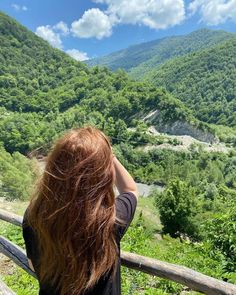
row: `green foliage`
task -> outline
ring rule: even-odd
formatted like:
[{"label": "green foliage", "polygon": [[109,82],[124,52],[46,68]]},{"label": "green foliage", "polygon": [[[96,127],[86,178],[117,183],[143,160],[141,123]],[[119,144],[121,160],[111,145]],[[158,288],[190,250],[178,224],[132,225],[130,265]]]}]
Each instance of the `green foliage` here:
[{"label": "green foliage", "polygon": [[184,182],[178,179],[174,179],[170,181],[163,194],[157,196],[156,204],[159,209],[160,215],[160,219],[163,225],[163,233],[169,233],[173,237],[179,236],[181,234],[187,234],[188,236],[192,236],[196,235],[197,228],[194,223],[193,218],[197,213],[196,196],[194,191],[192,187],[190,187]]},{"label": "green foliage", "polygon": [[34,161],[31,161],[24,156],[17,152],[13,153],[12,155],[6,152],[3,147],[0,147],[0,197],[4,197],[9,200],[19,199],[22,200],[28,200],[32,189],[32,185],[37,174],[36,165],[34,165]]},{"label": "green foliage", "polygon": [[[206,274],[217,278],[221,277],[223,272],[221,264],[222,256],[216,251],[211,257],[209,254],[209,248],[207,244],[203,246],[196,244],[181,243],[178,239],[173,239],[168,236],[163,236],[163,240],[156,241],[152,233],[146,226],[145,220],[139,215],[132,224],[123,239],[121,244],[123,250],[132,252],[172,263],[186,266]],[[184,287],[179,284],[162,279],[153,277],[140,272],[135,271],[122,267],[122,290],[124,294],[180,294]],[[199,294],[193,292],[189,294]]]},{"label": "green foliage", "polygon": [[6,238],[13,242],[19,246],[23,248],[25,248],[25,246],[22,234],[22,229],[14,225],[10,224],[5,224],[4,228],[3,226],[0,227],[1,235],[2,235]]},{"label": "green foliage", "polygon": [[205,231],[207,234],[207,238],[211,243],[213,250],[219,250],[224,256],[225,259],[224,268],[228,273],[235,272],[236,268],[236,209],[235,205],[224,214],[218,214],[214,215],[212,219],[211,219],[205,223]]},{"label": "green foliage", "polygon": [[158,69],[154,69],[148,74],[147,78],[154,82],[156,85],[164,87],[176,97],[185,103],[189,108],[193,110],[194,115],[200,120],[206,122],[235,127],[236,125],[235,109],[236,99],[236,83],[234,78],[236,74],[236,58],[234,53],[236,45],[236,38],[234,37],[227,41],[203,50],[188,54],[182,57],[175,58],[165,63]]},{"label": "green foliage", "polygon": [[15,294],[20,295],[37,295],[39,291],[39,286],[38,281],[34,278],[28,275],[25,271],[18,267],[17,268],[13,275],[3,278],[8,287],[15,292],[18,292]]},{"label": "green foliage", "polygon": [[218,125],[210,124],[210,128],[215,131],[212,132],[220,139],[220,141],[224,142],[228,144],[233,144],[234,147],[236,147],[236,129],[235,127],[231,127],[224,125]]},{"label": "green foliage", "polygon": [[[11,275],[3,276],[3,279],[6,284],[11,290],[15,291],[17,295],[36,295],[38,294],[39,286],[38,281],[34,278],[29,275],[23,270],[17,266],[16,267]],[[22,234],[22,229],[14,225],[6,224],[3,225],[1,220],[0,227],[0,234],[22,248],[25,248],[25,246]]]}]

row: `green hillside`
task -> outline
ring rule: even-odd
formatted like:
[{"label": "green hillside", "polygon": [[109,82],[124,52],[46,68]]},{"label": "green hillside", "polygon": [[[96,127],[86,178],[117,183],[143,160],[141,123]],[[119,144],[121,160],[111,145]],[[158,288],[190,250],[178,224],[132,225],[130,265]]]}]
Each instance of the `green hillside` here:
[{"label": "green hillside", "polygon": [[185,56],[173,59],[165,63],[162,67],[157,70],[155,69],[146,77],[155,83],[156,85],[164,87],[193,110],[194,114],[201,120],[207,122],[235,127],[236,125],[236,78],[236,38],[232,38],[227,41],[208,49],[189,54]]},{"label": "green hillside", "polygon": [[[235,142],[236,134],[236,99],[235,83],[236,71],[236,63],[235,52],[236,38],[235,34],[222,31],[218,31],[203,29],[185,36],[171,37],[158,40],[130,47],[130,48],[112,54],[103,58],[88,61],[89,64],[103,64],[113,69],[124,68],[128,71],[129,75],[136,78],[152,82],[157,86],[165,88],[192,110],[194,115],[201,121],[213,124],[221,125],[220,127],[214,126],[213,127],[220,138],[229,142]],[[234,128],[225,130],[223,126]]]},{"label": "green hillside", "polygon": [[[46,42],[6,15],[2,13],[0,15],[0,61],[1,65],[0,74],[0,104],[9,110],[14,111],[21,111],[25,112],[34,111],[42,111],[47,112],[50,110],[54,110],[58,107],[60,109],[66,109],[70,106],[69,97],[71,100],[75,99],[75,94],[73,90],[66,93],[66,97],[63,97],[63,91],[70,85],[66,85],[73,77],[76,81],[73,82],[83,81],[87,74],[87,67],[81,63],[75,62],[68,56],[59,50],[53,48]],[[79,93],[76,100],[79,100]],[[60,90],[60,95],[57,94]]]},{"label": "green hillside", "polygon": [[62,132],[67,129],[87,123],[92,123],[103,129],[114,139],[114,143],[119,140],[139,140],[143,142],[149,140],[127,132],[127,126],[135,127],[142,116],[158,108],[159,114],[156,122],[171,123],[177,120],[189,122],[190,124],[205,129],[209,128],[193,117],[191,111],[165,91],[157,88],[146,82],[136,82],[131,80],[123,70],[113,74],[106,68],[90,68],[81,62],[77,62],[64,53],[53,48],[47,43],[6,15],[1,12],[0,17],[0,60],[1,64],[0,75],[0,113],[1,117],[0,126],[0,140],[9,152],[19,151],[25,153],[37,148],[44,150],[50,142]]},{"label": "green hillside", "polygon": [[113,70],[120,68],[123,68],[129,72],[132,77],[141,78],[153,68],[162,64],[166,61],[177,56],[182,56],[188,53],[202,49],[217,44],[234,36],[234,34],[222,31],[216,31],[205,29],[199,30],[184,36],[178,36],[168,37],[136,45],[123,50],[118,51],[104,57],[93,59],[85,62],[91,66],[98,65],[104,65]]}]

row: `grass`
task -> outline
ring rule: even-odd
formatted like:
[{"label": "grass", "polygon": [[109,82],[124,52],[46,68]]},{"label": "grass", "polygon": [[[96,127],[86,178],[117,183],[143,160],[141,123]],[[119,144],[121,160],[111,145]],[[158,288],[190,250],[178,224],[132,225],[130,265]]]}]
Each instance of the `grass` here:
[{"label": "grass", "polygon": [[158,210],[155,208],[154,203],[154,198],[148,197],[140,197],[138,201],[137,209],[135,215],[135,220],[137,219],[140,214],[140,212],[145,220],[146,226],[151,232],[158,232],[160,231],[162,227]]}]

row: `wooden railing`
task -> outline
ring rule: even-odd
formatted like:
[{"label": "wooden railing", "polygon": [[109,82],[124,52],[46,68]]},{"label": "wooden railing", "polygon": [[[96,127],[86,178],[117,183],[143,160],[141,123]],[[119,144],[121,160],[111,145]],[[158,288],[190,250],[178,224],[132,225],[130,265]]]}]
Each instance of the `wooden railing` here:
[{"label": "wooden railing", "polygon": [[[221,281],[205,275],[186,267],[169,263],[127,252],[121,251],[121,262],[123,266],[166,279],[185,285],[192,289],[192,290],[201,292],[205,294],[214,295],[236,295],[236,285]],[[0,252],[12,260],[29,274],[36,278],[36,274],[29,267],[25,251],[0,235]],[[22,223],[22,217],[2,210],[0,210],[0,219],[15,225],[20,227]],[[1,290],[3,295],[7,295],[14,294],[4,283],[0,281]]]}]

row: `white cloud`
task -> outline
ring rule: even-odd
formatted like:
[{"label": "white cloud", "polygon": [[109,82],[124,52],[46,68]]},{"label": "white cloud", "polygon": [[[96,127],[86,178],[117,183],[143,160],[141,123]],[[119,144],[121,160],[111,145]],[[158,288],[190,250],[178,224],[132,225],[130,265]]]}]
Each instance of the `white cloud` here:
[{"label": "white cloud", "polygon": [[43,26],[37,27],[36,32],[37,35],[47,41],[54,47],[61,49],[62,49],[62,42],[59,34],[54,32],[51,26],[47,25],[45,26]]},{"label": "white cloud", "polygon": [[74,49],[70,49],[72,50],[66,50],[66,53],[76,60],[79,61],[84,61],[89,59],[88,55],[87,54],[87,53],[79,51],[80,50]]},{"label": "white cloud", "polygon": [[[61,35],[67,35],[69,32],[68,26],[63,22],[61,20],[60,22],[53,26],[48,25],[44,26],[37,27],[36,32],[37,35],[47,41],[54,47],[58,48],[59,49],[63,49],[63,43],[62,45]],[[88,60],[89,58],[86,52],[83,52],[76,49],[65,50],[66,53],[76,60],[81,61]]]},{"label": "white cloud", "polygon": [[105,4],[107,5],[107,9],[105,13],[109,16],[113,23],[117,23],[134,24],[144,25],[154,29],[164,29],[178,24],[182,22],[185,18],[185,13],[184,0],[129,0],[131,1],[123,0],[95,0],[92,2]]},{"label": "white cloud", "polygon": [[73,22],[71,26],[71,32],[76,36],[82,38],[89,38],[94,37],[98,39],[101,39],[105,37],[109,37],[112,33],[112,24],[110,20],[108,15],[107,15],[99,9],[95,8],[93,8],[84,12],[83,16],[78,20]]},{"label": "white cloud", "polygon": [[[164,29],[181,23],[185,18],[185,9],[184,0],[118,0],[92,0],[94,3],[106,5],[106,10],[103,11],[97,8],[92,8],[85,11],[81,18],[72,22],[70,30],[68,28],[67,24],[61,21],[53,26],[44,26],[37,28],[36,33],[43,38],[48,41],[54,46],[58,48],[62,48],[61,36],[71,34],[76,37],[83,38],[95,38],[100,39],[108,37],[112,34],[112,28],[119,24],[124,24],[143,25],[153,29]],[[202,0],[194,0],[197,1],[204,1]]]},{"label": "white cloud", "polygon": [[218,24],[226,22],[228,20],[232,20],[236,23],[236,0],[193,0],[188,7],[191,14],[194,14],[198,12],[201,16],[201,21],[206,23],[209,25],[218,25]]},{"label": "white cloud", "polygon": [[14,3],[10,5],[12,6],[11,7],[15,9],[17,11],[26,11],[29,9],[25,6],[22,6]]},{"label": "white cloud", "polygon": [[70,34],[69,33],[69,29],[66,23],[62,21],[59,22],[55,25],[53,27],[54,30],[58,31],[64,35]]},{"label": "white cloud", "polygon": [[65,36],[69,34],[69,29],[67,25],[67,24],[62,21],[61,21],[56,24],[57,25],[52,26],[48,25],[44,26],[41,26],[37,27],[36,32],[37,35],[47,41],[54,47],[61,49],[63,48],[61,37],[61,36]]}]

